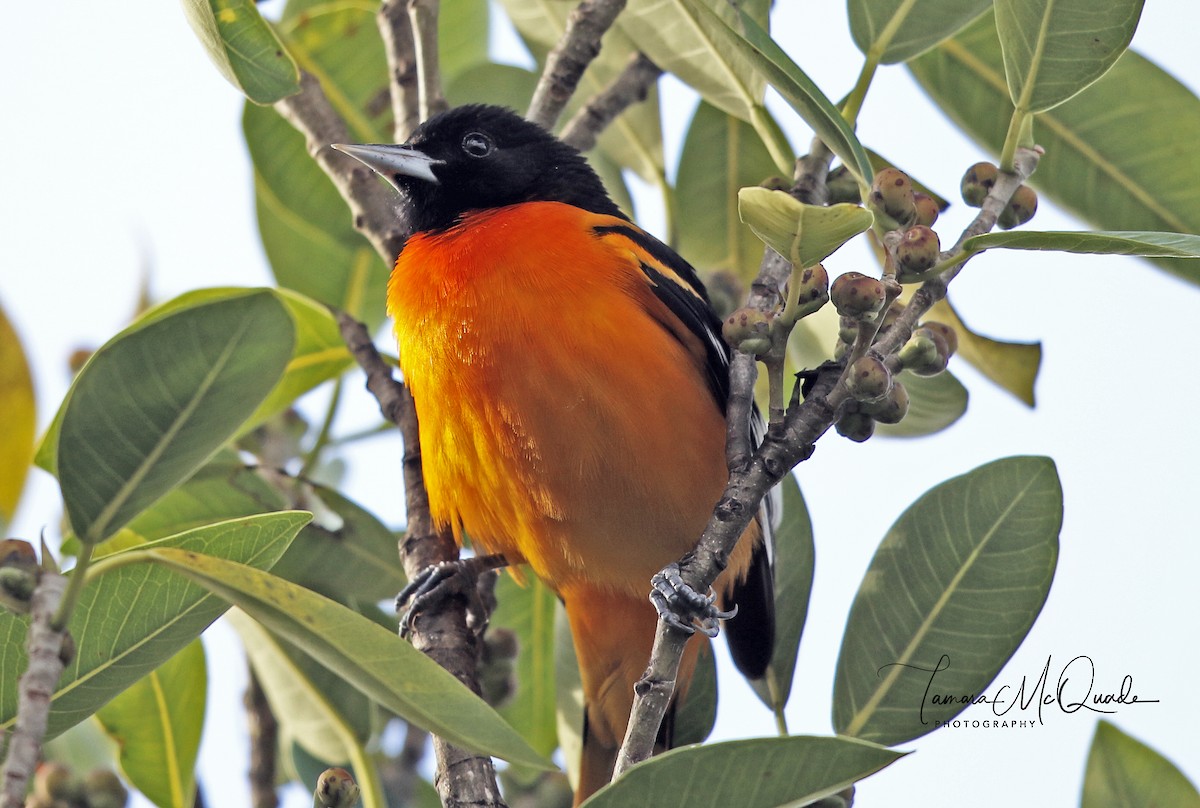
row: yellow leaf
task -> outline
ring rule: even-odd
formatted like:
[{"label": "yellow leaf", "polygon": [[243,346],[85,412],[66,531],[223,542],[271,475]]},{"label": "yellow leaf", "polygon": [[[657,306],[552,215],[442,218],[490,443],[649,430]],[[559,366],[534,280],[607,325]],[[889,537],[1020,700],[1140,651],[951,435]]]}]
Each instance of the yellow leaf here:
[{"label": "yellow leaf", "polygon": [[6,526],[15,512],[33,456],[35,435],[36,408],[32,379],[27,361],[19,339],[4,311],[0,308],[0,411],[4,425],[0,432],[0,527]]}]

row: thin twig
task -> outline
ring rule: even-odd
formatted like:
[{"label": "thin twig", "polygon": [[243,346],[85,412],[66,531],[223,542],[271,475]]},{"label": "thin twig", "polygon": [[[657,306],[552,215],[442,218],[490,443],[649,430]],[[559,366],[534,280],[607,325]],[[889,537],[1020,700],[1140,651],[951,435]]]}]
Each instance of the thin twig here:
[{"label": "thin twig", "polygon": [[408,0],[407,6],[415,49],[419,111],[419,116],[422,121],[445,110],[449,107],[443,95],[438,57],[438,26],[439,0]]},{"label": "thin twig", "polygon": [[576,89],[584,71],[600,52],[601,40],[625,6],[625,0],[582,0],[569,16],[563,36],[550,53],[536,88],[526,118],[551,130]]},{"label": "thin twig", "polygon": [[651,88],[664,71],[639,51],[632,56],[629,62],[619,75],[606,87],[589,101],[570,119],[561,132],[560,139],[584,153],[593,148],[600,133],[619,115],[631,105],[645,100]]},{"label": "thin twig", "polygon": [[406,0],[383,0],[376,16],[377,22],[385,48],[385,53],[390,76],[389,89],[393,114],[393,137],[396,143],[403,143],[420,122],[417,62],[412,26]]},{"label": "thin twig", "polygon": [[9,738],[6,756],[0,775],[0,805],[4,808],[20,808],[24,805],[27,787],[38,762],[47,728],[51,699],[64,667],[63,650],[66,631],[53,629],[52,623],[63,599],[68,579],[59,573],[43,569],[30,601],[31,621],[27,638],[28,666],[18,683],[18,699],[16,723]]},{"label": "thin twig", "polygon": [[276,790],[276,772],[278,729],[278,723],[258,679],[252,668],[249,673],[249,681],[243,699],[246,710],[251,750],[249,772],[252,808],[276,808],[279,802]]}]

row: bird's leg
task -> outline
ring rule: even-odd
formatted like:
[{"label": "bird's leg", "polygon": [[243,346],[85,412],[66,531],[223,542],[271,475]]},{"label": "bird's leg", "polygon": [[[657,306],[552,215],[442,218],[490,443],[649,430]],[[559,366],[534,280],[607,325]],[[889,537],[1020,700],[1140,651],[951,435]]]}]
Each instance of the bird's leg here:
[{"label": "bird's leg", "polygon": [[737,607],[725,612],[715,606],[716,596],[710,589],[708,594],[700,594],[682,579],[679,563],[672,563],[653,576],[650,598],[661,618],[671,625],[690,634],[698,629],[710,638],[717,636],[720,621],[730,619],[737,614]]},{"label": "bird's leg", "polygon": [[506,566],[508,562],[501,553],[442,562],[427,567],[411,580],[396,597],[396,610],[403,613],[400,623],[400,635],[408,637],[418,613],[451,596],[460,595],[467,600],[468,621],[480,632],[486,627],[488,611],[482,602],[476,583],[482,574]]}]

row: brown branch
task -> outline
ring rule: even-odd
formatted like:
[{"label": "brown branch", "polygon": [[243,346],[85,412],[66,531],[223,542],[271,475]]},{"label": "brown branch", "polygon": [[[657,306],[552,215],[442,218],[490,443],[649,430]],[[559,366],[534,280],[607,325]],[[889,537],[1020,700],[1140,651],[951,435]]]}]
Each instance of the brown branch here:
[{"label": "brown branch", "polygon": [[[458,546],[449,531],[437,528],[431,517],[422,475],[418,424],[412,398],[406,387],[396,381],[376,350],[364,326],[342,311],[337,316],[343,339],[358,363],[367,374],[367,387],[379,402],[382,414],[400,428],[404,446],[403,469],[408,527],[400,546],[401,558],[410,580],[430,566],[458,559]],[[422,612],[420,621],[413,621],[411,635],[414,646],[428,655],[475,692],[479,693],[477,674],[481,637],[468,626],[468,606],[465,598],[451,597],[441,602],[437,608]],[[505,805],[500,795],[491,759],[464,751],[434,736],[434,748],[437,765],[436,784],[444,806],[464,805],[501,808]]]},{"label": "brown branch", "polygon": [[[697,592],[706,592],[726,566],[730,552],[756,513],[763,496],[799,463],[811,457],[818,439],[834,425],[849,397],[842,375],[843,363],[827,362],[811,374],[804,399],[790,407],[780,429],[772,429],[760,447],[746,458],[744,421],[733,421],[748,411],[755,373],[746,367],[749,357],[739,353],[731,366],[730,418],[729,481],[697,546],[678,563],[679,575]],[[635,702],[627,734],[617,759],[616,775],[649,756],[674,686],[679,662],[689,635],[660,619],[649,667],[635,688]],[[918,321],[945,294],[948,283],[961,271],[961,262],[923,284],[894,323],[872,348],[887,359],[907,341]],[[1001,175],[975,221],[971,223],[945,259],[960,254],[967,238],[989,231],[1016,188],[1035,170],[1041,150],[1020,150],[1016,162],[1017,174]],[[822,204],[830,157],[824,147],[815,143],[812,155],[799,161],[793,193],[809,204]],[[766,312],[778,303],[781,261],[784,268],[788,264],[768,249],[751,292],[749,305]]]},{"label": "brown branch", "polygon": [[417,60],[412,26],[406,0],[383,0],[375,18],[385,47],[385,53],[390,76],[389,89],[393,114],[393,139],[398,143],[403,143],[420,122]]},{"label": "brown branch", "polygon": [[68,579],[59,573],[42,569],[30,601],[31,619],[27,637],[28,667],[19,679],[16,723],[8,740],[7,754],[0,775],[0,805],[4,808],[20,808],[24,805],[27,787],[38,762],[47,728],[51,699],[64,667],[63,652],[67,631],[54,629],[52,623],[63,599]]},{"label": "brown branch", "polygon": [[449,108],[443,94],[438,57],[438,26],[439,0],[406,0],[415,49],[419,111],[420,120],[424,120]]},{"label": "brown branch", "polygon": [[593,148],[600,133],[619,115],[630,106],[645,100],[651,88],[664,71],[643,54],[639,52],[633,55],[624,69],[611,83],[589,101],[570,119],[561,132],[560,139],[584,153]]},{"label": "brown branch", "polygon": [[585,70],[600,52],[601,40],[625,6],[625,0],[582,0],[569,16],[563,36],[550,53],[536,88],[526,118],[548,129],[553,129],[563,109],[574,93]]},{"label": "brown branch", "polygon": [[251,805],[255,808],[276,808],[279,802],[276,790],[276,770],[278,735],[278,724],[258,678],[252,668],[249,672],[249,681],[243,699],[246,711],[250,743],[250,764],[249,773],[251,796]]},{"label": "brown branch", "polygon": [[391,262],[399,253],[412,228],[397,215],[397,198],[370,170],[356,160],[328,148],[331,143],[354,142],[344,122],[327,99],[317,79],[308,73],[301,73],[301,92],[275,103],[275,110],[305,136],[308,152],[331,179],[350,207],[355,227],[366,237],[385,260]]}]

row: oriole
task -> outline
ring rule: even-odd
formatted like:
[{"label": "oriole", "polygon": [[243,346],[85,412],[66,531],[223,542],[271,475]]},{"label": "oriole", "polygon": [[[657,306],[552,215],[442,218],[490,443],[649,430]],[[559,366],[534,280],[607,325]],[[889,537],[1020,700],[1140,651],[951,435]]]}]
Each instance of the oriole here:
[{"label": "oriole", "polygon": [[[727,481],[724,408],[728,390],[728,353],[702,285],[689,263],[623,215],[579,152],[506,109],[477,105],[452,109],[420,125],[405,145],[338,146],[396,186],[414,231],[398,257],[388,287],[388,312],[394,318],[402,375],[414,398],[419,422],[424,476],[433,519],[511,564],[526,563],[562,599],[569,619],[586,697],[584,748],[576,805],[609,780],[632,706],[633,686],[647,665],[657,616],[648,598],[650,576],[694,547]],[[750,677],[764,674],[773,635],[771,572],[759,522],[739,542],[717,587],[724,608],[736,603],[740,611],[728,629],[735,660]],[[680,672],[680,692],[686,688],[700,640],[693,640]],[[670,721],[659,741],[670,745]]]}]

